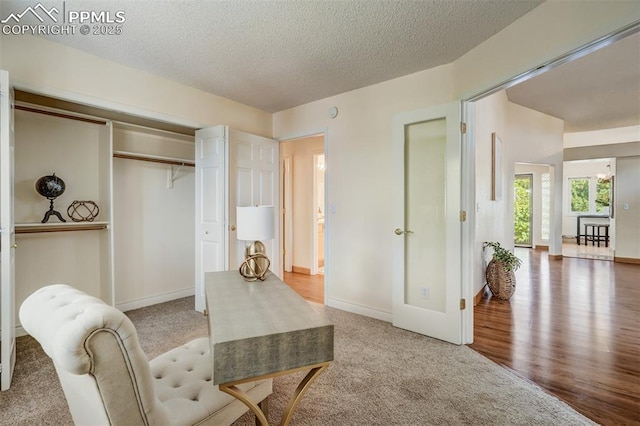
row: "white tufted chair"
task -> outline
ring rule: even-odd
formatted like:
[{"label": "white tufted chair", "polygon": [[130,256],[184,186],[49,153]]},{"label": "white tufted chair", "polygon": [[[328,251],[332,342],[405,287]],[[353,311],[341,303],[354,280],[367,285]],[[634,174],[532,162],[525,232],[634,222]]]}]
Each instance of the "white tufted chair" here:
[{"label": "white tufted chair", "polygon": [[[229,425],[249,409],[242,403],[211,384],[212,370],[208,338],[200,338],[149,361],[140,346],[135,328],[127,316],[117,309],[68,285],[57,284],[44,287],[29,296],[21,306],[19,315],[23,328],[40,343],[43,349],[53,360],[75,424],[84,425]],[[265,380],[245,384],[243,390],[256,402],[263,401],[272,391],[272,380]]]}]

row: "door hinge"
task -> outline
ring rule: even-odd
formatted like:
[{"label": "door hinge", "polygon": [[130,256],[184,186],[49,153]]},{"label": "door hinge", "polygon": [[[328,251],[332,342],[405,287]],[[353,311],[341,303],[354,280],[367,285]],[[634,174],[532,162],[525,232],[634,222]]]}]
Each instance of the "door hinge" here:
[{"label": "door hinge", "polygon": [[205,317],[208,316],[208,310],[206,309],[204,309],[203,314]]},{"label": "door hinge", "polygon": [[467,124],[465,122],[461,122],[460,125],[460,130],[462,134],[466,134],[467,130]]},{"label": "door hinge", "polygon": [[460,220],[461,222],[465,222],[467,218],[467,214],[465,210],[461,210],[460,213]]},{"label": "door hinge", "polygon": [[466,299],[460,299],[460,310],[465,310],[466,308]]}]

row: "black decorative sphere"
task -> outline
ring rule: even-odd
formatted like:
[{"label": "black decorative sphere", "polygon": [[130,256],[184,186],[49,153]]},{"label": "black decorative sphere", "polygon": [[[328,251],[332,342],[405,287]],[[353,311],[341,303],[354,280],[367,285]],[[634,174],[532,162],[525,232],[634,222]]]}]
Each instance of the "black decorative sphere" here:
[{"label": "black decorative sphere", "polygon": [[61,178],[57,177],[55,174],[44,176],[37,180],[35,187],[36,190],[39,194],[48,199],[53,199],[63,194],[66,187],[64,182]]}]

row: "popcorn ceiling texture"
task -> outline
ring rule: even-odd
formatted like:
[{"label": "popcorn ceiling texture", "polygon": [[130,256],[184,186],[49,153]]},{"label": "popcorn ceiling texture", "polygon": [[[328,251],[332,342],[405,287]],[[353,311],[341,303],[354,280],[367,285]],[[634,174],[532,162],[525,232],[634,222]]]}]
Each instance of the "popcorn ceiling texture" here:
[{"label": "popcorn ceiling texture", "polygon": [[[540,4],[541,0],[485,0],[481,1],[441,0],[257,1],[87,1],[67,0],[66,10],[89,10],[124,11],[126,16],[121,35],[103,35],[45,36],[52,40],[139,69],[270,112],[276,112],[312,101],[452,62]],[[2,16],[24,10],[24,2],[2,1]]]}]

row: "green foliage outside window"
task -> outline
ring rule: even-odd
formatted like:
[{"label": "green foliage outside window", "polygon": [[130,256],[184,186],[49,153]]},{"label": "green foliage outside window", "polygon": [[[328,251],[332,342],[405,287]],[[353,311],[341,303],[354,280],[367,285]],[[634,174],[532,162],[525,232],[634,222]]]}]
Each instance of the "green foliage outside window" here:
[{"label": "green foliage outside window", "polygon": [[601,213],[604,207],[609,207],[610,205],[611,183],[610,179],[598,179],[596,186],[596,196],[595,200],[596,206],[596,212]]},{"label": "green foliage outside window", "polygon": [[514,235],[514,240],[516,244],[527,244],[531,242],[530,216],[531,212],[531,198],[528,193],[531,189],[531,180],[528,178],[516,178],[514,183],[515,191],[515,204],[514,208],[515,212]]},{"label": "green foliage outside window", "polygon": [[589,212],[589,179],[570,179],[571,201],[571,212]]}]

